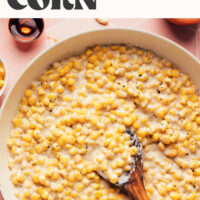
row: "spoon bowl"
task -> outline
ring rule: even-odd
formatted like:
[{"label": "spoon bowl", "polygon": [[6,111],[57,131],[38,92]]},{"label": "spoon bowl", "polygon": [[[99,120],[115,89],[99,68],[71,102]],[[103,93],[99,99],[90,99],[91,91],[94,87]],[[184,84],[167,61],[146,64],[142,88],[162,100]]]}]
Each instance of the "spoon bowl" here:
[{"label": "spoon bowl", "polygon": [[118,187],[122,190],[129,194],[129,196],[133,198],[135,200],[149,200],[144,186],[143,177],[143,168],[142,149],[142,145],[139,140],[135,133],[131,129],[127,129],[126,132],[126,133],[130,135],[130,141],[131,145],[129,146],[135,146],[137,149],[137,153],[136,155],[132,157],[131,170],[127,172],[124,172],[119,178],[118,182],[116,183],[111,183],[109,179],[104,172],[105,171],[99,170],[96,172],[105,180],[111,184],[112,184]]}]

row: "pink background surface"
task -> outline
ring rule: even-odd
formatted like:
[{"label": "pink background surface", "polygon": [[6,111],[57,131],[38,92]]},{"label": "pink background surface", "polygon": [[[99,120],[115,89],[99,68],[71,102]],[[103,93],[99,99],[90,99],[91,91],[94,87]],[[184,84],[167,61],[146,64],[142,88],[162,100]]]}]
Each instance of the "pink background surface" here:
[{"label": "pink background surface", "polygon": [[[97,28],[118,27],[126,27],[135,29],[141,29],[145,30],[162,35],[176,42],[181,45],[192,53],[200,59],[200,25],[196,25],[184,27],[177,26],[172,24],[168,22],[164,19],[110,19],[108,25],[104,26],[97,23],[95,19],[45,19],[45,31],[42,37],[35,42],[31,44],[27,45],[21,45],[14,40],[11,36],[8,30],[8,19],[0,19],[0,57],[5,61],[8,71],[8,83],[5,91],[0,98],[0,106],[9,89],[15,82],[19,75],[27,64],[38,54],[43,50],[47,48],[55,43],[55,38],[59,40],[69,36],[83,31],[90,30]],[[50,36],[48,38],[45,36]]]},{"label": "pink background surface", "polygon": [[[110,19],[108,25],[104,26],[97,23],[95,19],[45,19],[45,31],[41,38],[40,38],[35,42],[31,44],[27,45],[22,45],[15,41],[10,34],[8,30],[8,19],[0,19],[0,57],[5,61],[8,71],[8,83],[6,89],[4,93],[0,98],[0,106],[9,89],[14,83],[19,75],[27,64],[38,54],[42,51],[55,43],[54,38],[58,39],[62,39],[66,37],[83,31],[90,30],[97,28],[118,27],[124,27],[140,29],[146,30],[155,33],[162,35],[176,42],[181,45],[187,49],[200,59],[200,54],[199,50],[200,46],[200,25],[196,25],[184,27],[177,26],[172,24],[168,22],[164,19]],[[49,39],[45,36],[50,36],[50,39]]]}]

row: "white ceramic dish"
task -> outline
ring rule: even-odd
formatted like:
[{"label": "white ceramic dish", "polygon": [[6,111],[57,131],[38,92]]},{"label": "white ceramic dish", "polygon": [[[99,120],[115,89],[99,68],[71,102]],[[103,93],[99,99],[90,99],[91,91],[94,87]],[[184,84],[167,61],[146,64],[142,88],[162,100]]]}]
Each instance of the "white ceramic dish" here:
[{"label": "white ceramic dish", "polygon": [[21,75],[10,91],[2,107],[2,110],[0,116],[0,125],[1,129],[0,134],[0,189],[2,192],[4,200],[16,200],[16,197],[14,195],[14,189],[9,179],[9,170],[7,166],[9,154],[6,144],[8,138],[11,131],[12,125],[11,120],[15,113],[18,107],[19,103],[24,91],[28,86],[32,80],[38,76],[47,66],[53,62],[83,51],[86,47],[97,44],[126,43],[132,44],[146,49],[150,49],[154,51],[159,55],[163,56],[169,59],[178,66],[184,72],[188,73],[200,88],[200,64],[199,60],[190,53],[180,46],[173,42],[167,39],[157,35],[138,30],[122,29],[105,29],[103,30],[98,30],[80,34],[66,39],[60,42],[54,46],[42,53],[33,60],[27,67]]},{"label": "white ceramic dish", "polygon": [[5,71],[4,84],[4,85],[0,90],[0,98],[2,96],[3,92],[4,92],[7,85],[8,77],[7,68],[3,59],[1,57],[0,60],[0,65],[1,63],[4,67]]}]

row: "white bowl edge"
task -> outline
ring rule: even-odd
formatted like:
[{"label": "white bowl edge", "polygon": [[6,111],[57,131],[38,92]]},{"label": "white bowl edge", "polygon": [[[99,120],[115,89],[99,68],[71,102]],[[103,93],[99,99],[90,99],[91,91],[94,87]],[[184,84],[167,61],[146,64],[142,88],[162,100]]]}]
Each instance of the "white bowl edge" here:
[{"label": "white bowl edge", "polygon": [[[112,28],[107,28],[105,29],[92,30],[74,35],[68,38],[64,39],[48,49],[45,50],[33,59],[27,66],[20,75],[17,80],[8,93],[3,103],[0,113],[0,124],[2,127],[2,131],[0,135],[0,160],[2,157],[0,168],[0,190],[2,190],[4,200],[16,199],[13,194],[13,188],[11,183],[9,180],[9,171],[7,168],[7,163],[8,151],[6,145],[6,138],[8,137],[7,133],[10,133],[11,122],[6,120],[8,119],[10,120],[15,111],[19,101],[19,97],[22,96],[24,89],[27,85],[21,85],[22,89],[19,89],[19,85],[22,81],[23,78],[25,83],[26,82],[30,81],[41,73],[47,65],[51,63],[46,61],[45,58],[48,57],[49,52],[55,53],[57,49],[63,48],[66,44],[70,45],[70,42],[76,44],[78,39],[82,38],[86,38],[87,40],[83,41],[79,41],[83,43],[82,47],[86,47],[91,46],[93,42],[98,44],[98,38],[94,35],[101,35],[101,41],[103,41],[103,33],[109,35],[109,37],[105,35],[105,43],[117,43],[118,38],[120,43],[129,43],[128,40],[132,41],[131,36],[130,38],[131,33],[139,38],[137,42],[137,46],[141,46],[143,48],[152,46],[152,48],[146,48],[154,50],[158,55],[159,53],[158,47],[161,48],[158,43],[151,43],[151,41],[146,41],[146,45],[142,45],[140,38],[144,37],[149,38],[156,41],[157,40],[163,44],[162,48],[166,48],[173,49],[177,54],[173,56],[173,52],[169,52],[164,55],[167,49],[162,49],[161,56],[165,56],[175,62],[180,68],[183,62],[183,71],[188,73],[195,80],[197,85],[200,86],[200,81],[197,74],[200,74],[200,63],[198,59],[193,55],[182,47],[174,42],[168,39],[158,35],[151,33],[145,31],[132,29],[122,28],[118,29]],[[120,32],[125,34],[123,35],[130,35],[128,39],[121,36],[114,35],[111,38],[111,32],[115,33]],[[37,65],[37,63],[41,63],[41,69],[37,68],[37,72],[33,70],[33,67]],[[188,66],[184,65],[184,58],[190,65],[191,70],[188,70]],[[64,53],[62,51],[57,58],[58,60],[64,57]],[[72,48],[71,52],[77,52],[76,46]],[[89,35],[93,36],[93,40],[87,37]],[[29,74],[30,78],[24,76]],[[185,55],[185,58],[181,57]],[[101,44],[103,42],[99,42]],[[81,49],[81,51],[85,49]],[[70,55],[70,53],[66,55]],[[30,72],[32,69],[32,73]],[[19,92],[19,94],[15,93]]]},{"label": "white bowl edge", "polygon": [[0,64],[1,62],[5,70],[4,82],[4,86],[0,89],[0,97],[1,97],[5,90],[7,85],[8,79],[8,72],[7,67],[3,58],[0,58]]}]

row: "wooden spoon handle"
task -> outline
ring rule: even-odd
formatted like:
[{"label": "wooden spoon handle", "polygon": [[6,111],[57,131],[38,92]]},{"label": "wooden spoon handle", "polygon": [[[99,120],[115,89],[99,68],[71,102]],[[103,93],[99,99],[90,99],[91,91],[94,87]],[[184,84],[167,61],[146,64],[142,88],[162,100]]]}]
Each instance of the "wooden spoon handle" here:
[{"label": "wooden spoon handle", "polygon": [[129,182],[124,185],[124,188],[130,195],[134,200],[149,200],[148,196],[147,195],[144,185],[144,184],[140,176],[138,169],[136,167],[136,169],[131,175],[131,179],[130,177]]},{"label": "wooden spoon handle", "polygon": [[139,174],[143,182],[143,167],[142,158],[140,157],[138,157],[136,162],[136,166],[139,172]]}]

